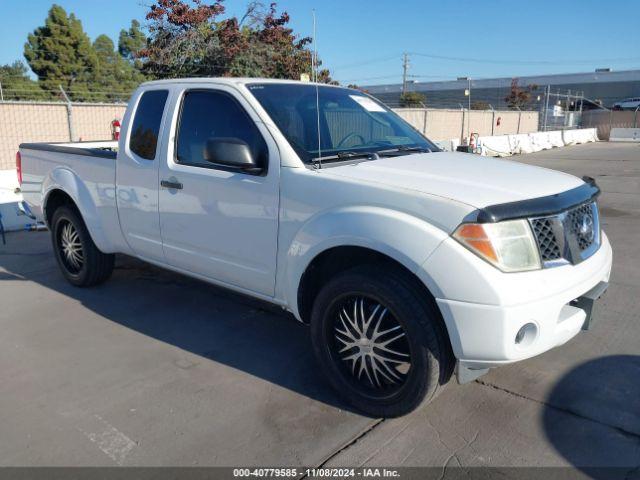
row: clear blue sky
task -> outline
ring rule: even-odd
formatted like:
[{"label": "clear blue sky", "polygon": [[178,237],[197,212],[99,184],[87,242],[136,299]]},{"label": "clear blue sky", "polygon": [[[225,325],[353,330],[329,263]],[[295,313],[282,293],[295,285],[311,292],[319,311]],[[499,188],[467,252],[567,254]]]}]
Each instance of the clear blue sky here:
[{"label": "clear blue sky", "polygon": [[[373,0],[281,0],[279,6],[291,14],[293,28],[302,35],[310,35],[312,30],[311,10],[315,7],[318,21],[318,45],[320,57],[338,80],[362,84],[397,83],[401,77],[401,56],[404,51],[466,59],[473,58],[477,61],[443,59],[412,55],[410,72],[422,81],[454,78],[458,76],[484,77],[591,71],[597,67],[610,67],[617,70],[640,68],[640,31],[637,0],[557,0],[553,1],[399,0],[392,2]],[[117,41],[118,32],[134,18],[144,23],[144,16],[152,0],[58,0],[57,3],[80,18],[86,31],[92,39],[103,32]],[[48,0],[0,0],[2,23],[0,30],[0,65],[23,58],[23,47],[27,34],[43,23],[52,1]],[[227,0],[227,10],[233,14],[241,14],[248,0]]]}]

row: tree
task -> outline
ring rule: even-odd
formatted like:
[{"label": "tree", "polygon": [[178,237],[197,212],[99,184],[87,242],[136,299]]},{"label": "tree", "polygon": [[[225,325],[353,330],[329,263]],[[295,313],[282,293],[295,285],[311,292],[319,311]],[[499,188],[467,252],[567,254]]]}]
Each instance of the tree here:
[{"label": "tree", "polygon": [[3,93],[4,100],[36,100],[45,99],[48,97],[47,93],[41,89],[37,82],[31,79],[28,74],[28,68],[20,61],[16,61],[10,64],[0,66],[0,83]]},{"label": "tree", "polygon": [[[339,82],[331,77],[329,69],[321,69],[318,71],[317,82],[319,83],[323,83],[331,85],[339,85]],[[319,62],[318,60],[319,64],[321,64],[320,60]]]},{"label": "tree", "polygon": [[413,107],[425,107],[426,101],[426,96],[419,92],[406,92],[400,95],[400,106],[404,108]]},{"label": "tree", "polygon": [[[224,67],[220,58],[222,49],[214,34],[215,18],[225,11],[220,1],[212,5],[202,5],[201,0],[193,0],[193,7],[181,0],[157,0],[145,17],[149,22],[149,38],[145,47],[138,53],[144,64],[144,71],[151,76],[162,78],[169,77],[219,75]],[[212,59],[219,64],[212,63]]]},{"label": "tree", "polygon": [[[290,17],[286,12],[278,13],[275,2],[265,9],[260,2],[251,2],[245,14],[239,19],[235,17],[221,18],[226,12],[222,0],[205,5],[202,0],[156,0],[146,17],[149,22],[149,37],[146,47],[140,51],[139,56],[144,62],[144,70],[155,77],[196,76],[244,76],[299,79],[302,73],[311,74],[312,54],[308,47],[312,39],[297,36],[289,26]],[[327,69],[319,71],[319,80],[329,83],[333,82]]]},{"label": "tree", "polygon": [[146,37],[140,27],[140,23],[136,20],[132,20],[129,30],[122,29],[120,32],[118,42],[118,51],[121,56],[126,59],[139,69],[142,67],[142,63],[138,57],[139,52],[146,46]]},{"label": "tree", "polygon": [[490,110],[491,107],[489,103],[485,101],[476,100],[471,103],[471,109],[474,110]]},{"label": "tree", "polygon": [[96,101],[126,101],[134,89],[144,80],[144,76],[130,63],[116,51],[113,41],[106,35],[100,35],[95,40],[93,46],[97,59],[97,64],[91,79],[91,85],[93,90],[91,93],[91,100]]},{"label": "tree", "polygon": [[510,92],[504,99],[508,107],[514,109],[519,109],[526,106],[530,101],[532,92],[538,89],[538,85],[531,84],[524,88],[519,87],[519,83],[518,78],[513,78],[511,84]]},{"label": "tree", "polygon": [[72,14],[68,16],[63,8],[54,4],[49,11],[44,26],[39,27],[29,36],[24,48],[24,54],[30,67],[39,78],[40,83],[45,90],[52,92],[58,90],[58,86],[62,85],[66,92],[75,100],[87,99],[90,81],[97,64],[97,58],[89,38],[83,30],[81,22]]},{"label": "tree", "polygon": [[366,94],[367,94],[371,93],[366,89],[357,85],[358,84],[349,84],[348,83],[347,88],[358,90]]}]

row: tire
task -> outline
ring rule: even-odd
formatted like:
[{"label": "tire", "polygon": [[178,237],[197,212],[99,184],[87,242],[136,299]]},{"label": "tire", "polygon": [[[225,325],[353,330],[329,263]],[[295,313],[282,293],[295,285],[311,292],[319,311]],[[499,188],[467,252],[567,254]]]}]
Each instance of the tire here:
[{"label": "tire", "polygon": [[87,287],[97,285],[104,282],[111,276],[114,266],[115,255],[102,253],[95,245],[79,213],[73,208],[65,205],[60,207],[54,212],[51,224],[52,242],[56,259],[63,275],[70,284],[80,287]]},{"label": "tire", "polygon": [[315,355],[333,388],[349,403],[365,414],[375,417],[394,417],[404,415],[433,399],[440,386],[445,384],[451,376],[454,359],[442,318],[435,302],[416,286],[415,281],[398,269],[363,265],[337,275],[322,288],[314,302],[311,318],[311,338]]}]

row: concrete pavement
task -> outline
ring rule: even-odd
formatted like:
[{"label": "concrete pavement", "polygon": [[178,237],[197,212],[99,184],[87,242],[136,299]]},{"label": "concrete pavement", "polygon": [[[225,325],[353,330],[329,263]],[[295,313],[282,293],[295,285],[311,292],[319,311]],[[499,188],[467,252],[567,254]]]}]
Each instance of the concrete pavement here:
[{"label": "concrete pavement", "polygon": [[75,289],[62,280],[52,255],[48,233],[11,233],[0,252],[0,466],[37,465],[162,465],[423,466],[619,466],[636,476],[640,470],[640,145],[598,143],[530,154],[509,159],[594,177],[604,190],[601,200],[603,225],[615,249],[612,282],[594,329],[539,357],[493,371],[475,383],[460,386],[452,382],[429,407],[395,420],[370,419],[350,410],[338,400],[318,372],[310,351],[307,328],[281,313],[262,304],[125,257],[120,257],[112,280],[94,289]]}]

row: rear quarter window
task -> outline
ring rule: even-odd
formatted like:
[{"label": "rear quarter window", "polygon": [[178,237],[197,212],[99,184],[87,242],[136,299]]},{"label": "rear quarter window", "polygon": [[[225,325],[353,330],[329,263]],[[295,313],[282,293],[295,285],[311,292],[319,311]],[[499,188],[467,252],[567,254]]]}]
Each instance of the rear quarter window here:
[{"label": "rear quarter window", "polygon": [[133,122],[129,143],[129,147],[132,152],[141,157],[148,160],[155,159],[160,128],[163,113],[168,95],[168,90],[152,90],[143,93],[138,103]]}]

